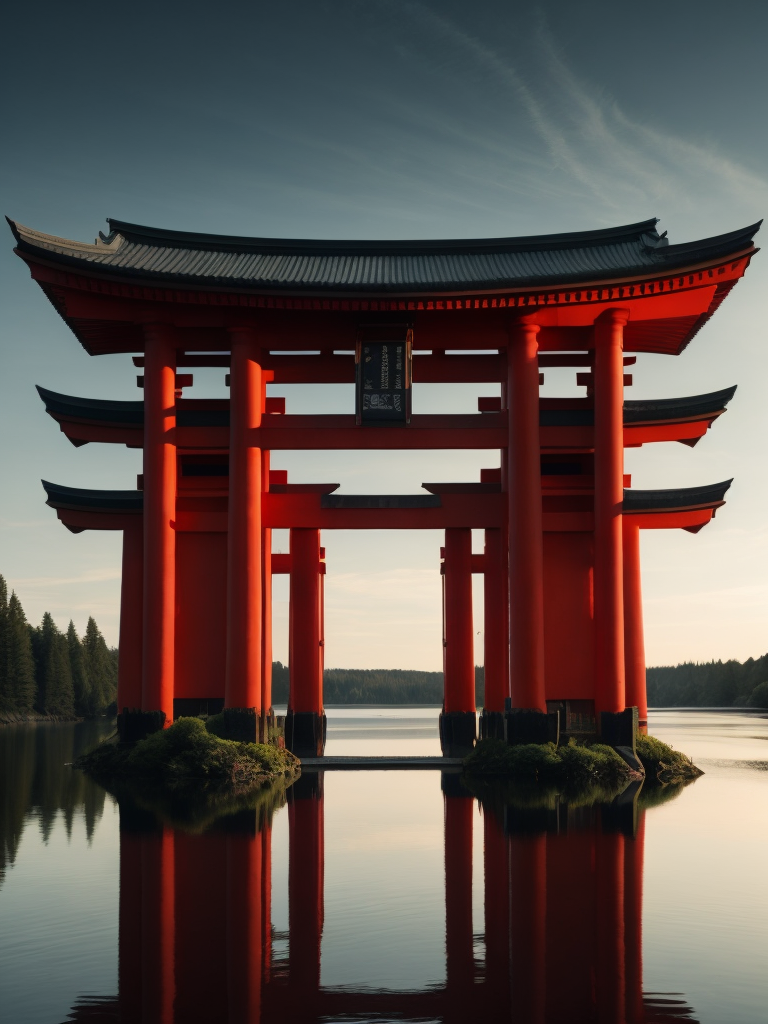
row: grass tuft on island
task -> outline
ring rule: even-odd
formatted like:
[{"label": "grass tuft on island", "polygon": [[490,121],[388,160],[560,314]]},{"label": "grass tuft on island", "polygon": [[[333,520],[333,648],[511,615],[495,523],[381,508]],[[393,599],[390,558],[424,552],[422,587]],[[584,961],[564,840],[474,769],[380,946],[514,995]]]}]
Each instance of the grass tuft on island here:
[{"label": "grass tuft on island", "polygon": [[636,739],[636,750],[638,758],[642,763],[648,779],[655,780],[664,785],[681,783],[692,780],[704,774],[687,755],[677,751],[655,737],[639,734]]},{"label": "grass tuft on island", "polygon": [[488,739],[479,741],[474,751],[464,761],[464,773],[471,777],[501,778],[522,782],[533,782],[560,785],[573,784],[614,788],[622,786],[637,776],[612,747],[599,744],[579,746],[572,739],[566,746],[556,747],[553,743],[541,744],[527,744],[512,746],[499,739]]},{"label": "grass tuft on island", "polygon": [[[578,745],[573,738],[565,745],[558,747],[551,743],[512,746],[501,740],[489,739],[479,741],[474,751],[464,761],[464,772],[469,777],[503,779],[516,782],[545,784],[557,786],[617,788],[639,777],[612,747],[602,744]],[[663,785],[677,784],[693,780],[703,774],[688,757],[654,737],[639,734],[636,743],[636,751],[648,781]]]},{"label": "grass tuft on island", "polygon": [[155,733],[130,747],[113,742],[104,743],[75,761],[73,765],[108,787],[125,783],[135,788],[156,787],[173,793],[228,794],[238,795],[280,779],[292,779],[300,773],[300,761],[287,750],[262,744],[237,742],[219,738],[207,730],[205,722],[197,718],[182,718],[166,729]]}]

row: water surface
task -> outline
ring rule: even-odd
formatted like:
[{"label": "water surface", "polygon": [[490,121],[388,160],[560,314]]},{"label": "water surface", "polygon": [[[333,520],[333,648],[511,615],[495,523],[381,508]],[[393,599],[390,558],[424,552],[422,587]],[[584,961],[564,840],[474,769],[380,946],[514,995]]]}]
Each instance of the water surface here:
[{"label": "water surface", "polygon": [[[211,823],[200,835],[164,826],[143,809],[122,805],[66,764],[111,728],[109,722],[0,728],[0,1002],[2,1021],[60,1024],[66,1020],[157,1022],[387,1021],[392,1020],[627,1021],[697,1020],[714,1024],[754,1024],[765,1019],[768,939],[768,801],[768,718],[759,713],[665,711],[652,714],[650,731],[691,755],[707,774],[666,803],[643,807],[643,799],[602,807],[580,807],[561,801],[534,808],[485,797],[483,807],[451,777],[437,772],[347,772],[308,777],[273,804]],[[328,754],[439,754],[436,708],[353,708],[329,709]]]}]

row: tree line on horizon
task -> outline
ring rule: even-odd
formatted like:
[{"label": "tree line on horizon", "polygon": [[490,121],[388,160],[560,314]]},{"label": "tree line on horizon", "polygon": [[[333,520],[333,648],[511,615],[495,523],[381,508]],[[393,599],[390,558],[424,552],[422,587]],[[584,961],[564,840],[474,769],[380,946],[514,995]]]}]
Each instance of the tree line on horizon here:
[{"label": "tree line on horizon", "polygon": [[[655,707],[687,706],[696,707],[755,707],[768,708],[768,654],[756,659],[749,658],[743,663],[733,660],[702,663],[685,663],[675,666],[651,667],[647,669],[648,703]],[[323,697],[326,704],[441,704],[443,699],[443,673],[400,669],[325,669],[323,684]],[[278,661],[273,663],[272,695],[274,704],[287,704],[289,689],[289,667]],[[475,666],[476,706],[484,706],[484,670],[482,666]]]},{"label": "tree line on horizon", "polygon": [[[80,638],[71,620],[65,633],[58,628],[49,612],[44,613],[40,626],[30,626],[15,591],[9,597],[5,579],[0,574],[0,722],[39,714],[58,718],[95,717],[116,701],[118,649],[108,647],[93,617],[89,617],[84,636]],[[741,663],[733,660],[647,668],[648,703],[655,707],[768,707],[768,654]],[[325,669],[324,674],[324,701],[329,704],[441,704],[443,699],[443,672],[397,669]],[[273,703],[286,705],[289,692],[289,667],[273,661]],[[475,666],[476,705],[482,707],[484,699],[484,668]]]},{"label": "tree line on horizon", "polygon": [[672,666],[661,666],[647,669],[647,693],[649,706],[660,707],[745,707],[768,708],[768,653],[756,659],[750,658],[743,663],[734,660],[699,663],[688,662]]},{"label": "tree line on horizon", "polygon": [[[325,669],[323,675],[323,701],[328,704],[441,704],[443,699],[443,672],[391,669]],[[278,661],[272,664],[272,697],[275,704],[287,704],[289,691],[289,667]],[[475,670],[476,697],[481,705],[484,689],[484,669],[479,665]]]},{"label": "tree line on horizon", "polygon": [[36,627],[29,624],[18,596],[13,590],[9,598],[6,580],[0,574],[0,716],[12,719],[40,715],[66,719],[97,716],[115,702],[117,685],[117,649],[109,648],[93,617],[89,617],[84,635],[80,638],[71,620],[65,633],[58,628],[50,613],[45,612],[40,625]]}]

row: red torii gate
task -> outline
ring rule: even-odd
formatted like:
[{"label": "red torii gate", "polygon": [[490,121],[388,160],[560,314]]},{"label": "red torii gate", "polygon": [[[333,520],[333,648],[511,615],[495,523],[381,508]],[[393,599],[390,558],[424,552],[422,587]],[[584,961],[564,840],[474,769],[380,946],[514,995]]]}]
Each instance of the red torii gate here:
[{"label": "red torii gate", "polygon": [[[49,502],[69,528],[125,530],[119,706],[174,717],[173,699],[222,699],[226,708],[270,711],[272,528],[291,528],[291,642],[291,692],[287,730],[294,750],[318,753],[323,743],[320,532],[327,528],[445,529],[445,697],[441,731],[446,752],[461,752],[475,740],[470,573],[484,571],[486,599],[486,733],[518,738],[546,738],[548,706],[563,711],[566,731],[599,731],[611,742],[626,707],[646,711],[638,546],[639,528],[702,528],[722,503],[727,484],[658,492],[625,490],[623,448],[668,439],[694,444],[723,410],[734,389],[686,399],[624,403],[626,351],[679,354],[747,269],[757,227],[672,247],[650,221],[614,229],[534,238],[422,242],[329,242],[237,238],[164,231],[110,220],[111,232],[90,245],[44,235],[12,222],[18,254],[89,353],[141,352],[143,403],[79,399],[41,391],[47,408],[73,443],[114,442],[144,449],[144,474],[134,492],[83,491],[46,484]],[[270,450],[500,449],[502,465],[475,484],[425,484],[429,494],[413,496],[336,496],[334,486],[292,484],[269,469]],[[358,382],[356,414],[323,416],[285,415],[284,401],[265,396],[268,383]],[[481,399],[478,415],[410,415],[411,384],[427,382],[498,382],[499,399]],[[584,367],[585,399],[539,399],[540,370],[549,366]],[[183,399],[192,376],[178,370],[196,366],[230,367],[230,400]],[[486,530],[485,555],[471,556],[471,529]]]}]

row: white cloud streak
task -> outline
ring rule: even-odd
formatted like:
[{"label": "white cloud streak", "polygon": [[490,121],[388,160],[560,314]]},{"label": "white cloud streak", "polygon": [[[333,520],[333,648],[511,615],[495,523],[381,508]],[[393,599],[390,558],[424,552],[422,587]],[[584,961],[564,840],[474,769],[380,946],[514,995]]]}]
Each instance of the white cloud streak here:
[{"label": "white cloud streak", "polygon": [[742,206],[749,220],[768,205],[768,179],[727,157],[710,141],[685,138],[631,117],[611,96],[580,79],[572,70],[542,19],[531,43],[537,50],[541,72],[534,86],[525,80],[510,59],[441,14],[420,2],[405,2],[399,9],[414,21],[454,47],[505,90],[524,115],[548,155],[552,168],[564,173],[576,191],[598,201],[607,214],[632,207],[646,209],[661,201],[691,210],[700,209],[702,198],[708,198],[713,207],[723,204]]}]

